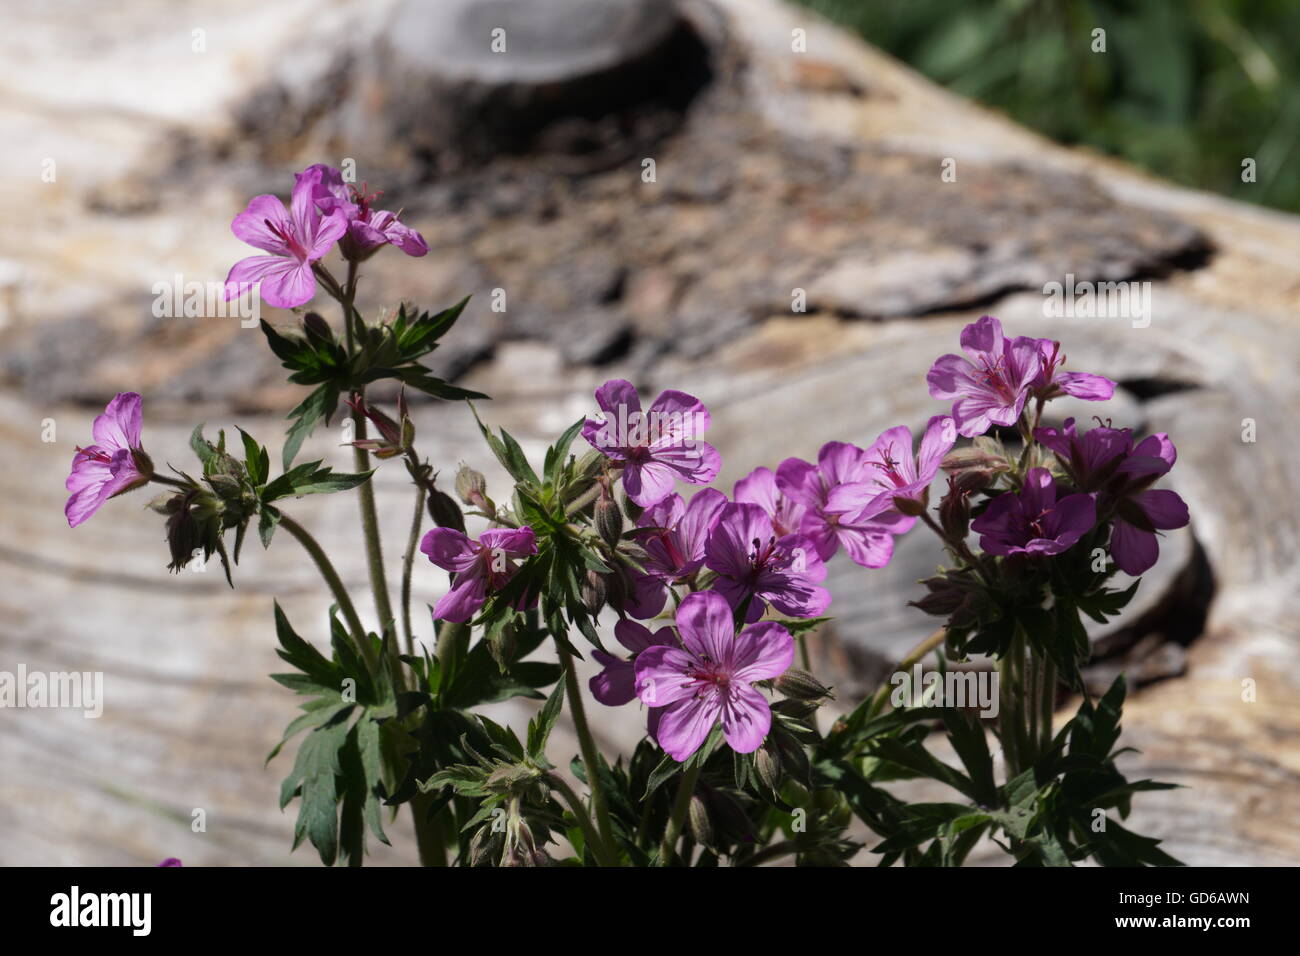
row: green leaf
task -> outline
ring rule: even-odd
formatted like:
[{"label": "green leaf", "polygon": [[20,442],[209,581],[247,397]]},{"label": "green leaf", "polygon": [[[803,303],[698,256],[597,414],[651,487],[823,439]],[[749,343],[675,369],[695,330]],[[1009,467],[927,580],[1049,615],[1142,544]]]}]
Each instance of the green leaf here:
[{"label": "green leaf", "polygon": [[254,487],[263,485],[269,477],[269,454],[266,448],[262,446],[243,429],[239,428],[245,451],[245,468]]},{"label": "green leaf", "polygon": [[528,735],[528,755],[535,757],[543,756],[549,736],[562,709],[565,690],[565,683],[560,680],[536,717],[529,722]]},{"label": "green leaf", "polygon": [[316,389],[288,414],[287,418],[291,419],[292,423],[287,433],[282,453],[282,463],[285,470],[289,469],[305,438],[312,433],[318,423],[323,420],[327,422],[337,408],[339,392],[336,386],[327,382]]}]

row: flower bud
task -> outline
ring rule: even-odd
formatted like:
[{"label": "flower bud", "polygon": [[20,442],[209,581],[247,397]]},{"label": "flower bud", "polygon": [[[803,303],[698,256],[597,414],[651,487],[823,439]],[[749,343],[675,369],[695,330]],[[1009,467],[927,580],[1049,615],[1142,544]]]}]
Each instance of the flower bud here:
[{"label": "flower bud", "polygon": [[692,795],[689,807],[689,825],[691,834],[697,843],[706,846],[712,845],[713,839],[713,829],[706,804],[698,793]]},{"label": "flower bud", "polygon": [[966,538],[969,528],[970,510],[969,495],[960,490],[954,476],[949,477],[949,492],[941,499],[939,510],[941,528],[951,541],[962,541]]},{"label": "flower bud", "polygon": [[621,538],[623,529],[623,514],[617,503],[609,494],[607,487],[602,487],[601,493],[596,503],[594,511],[594,521],[596,529],[601,538],[609,547],[613,548],[617,546]]},{"label": "flower bud", "polygon": [[513,625],[508,624],[490,633],[487,638],[489,652],[498,665],[501,673],[506,673],[513,660],[517,644]]},{"label": "flower bud", "polygon": [[314,339],[321,342],[334,343],[334,334],[328,323],[322,316],[315,312],[308,312],[303,319],[303,328],[309,339]]},{"label": "flower bud", "polygon": [[483,474],[462,463],[457,472],[454,485],[457,496],[466,504],[485,510],[482,503],[485,499],[486,480]]},{"label": "flower bud", "polygon": [[593,617],[597,615],[606,602],[607,589],[605,581],[605,576],[593,570],[588,570],[580,592],[584,606]]},{"label": "flower bud", "polygon": [[774,689],[786,697],[804,701],[821,700],[831,696],[831,689],[822,684],[811,674],[806,671],[791,667],[773,682]]},{"label": "flower bud", "polygon": [[755,771],[762,784],[770,791],[776,792],[781,782],[781,767],[780,758],[776,746],[770,738],[755,752],[754,761]]},{"label": "flower bud", "polygon": [[436,488],[430,490],[427,505],[431,518],[437,526],[456,530],[465,533],[464,517],[460,508],[450,496]]}]

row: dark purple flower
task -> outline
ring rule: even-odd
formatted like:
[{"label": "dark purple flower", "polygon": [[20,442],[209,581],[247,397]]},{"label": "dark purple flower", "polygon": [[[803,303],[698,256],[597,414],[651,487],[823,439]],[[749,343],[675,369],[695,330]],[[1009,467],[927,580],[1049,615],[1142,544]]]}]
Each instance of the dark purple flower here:
[{"label": "dark purple flower", "polygon": [[451,590],[436,602],[433,613],[434,618],[459,623],[468,622],[485,604],[489,595],[502,589],[519,569],[513,560],[537,554],[534,532],[529,526],[486,530],[476,542],[463,533],[449,528],[434,528],[426,534],[419,547],[431,562],[456,575]]},{"label": "dark purple flower", "polygon": [[167,868],[176,867],[182,867],[182,862],[179,858],[167,858],[157,864],[155,868],[163,867]]},{"label": "dark purple flower", "polygon": [[866,465],[863,450],[849,443],[829,442],[820,449],[817,466],[797,458],[786,459],[777,469],[776,484],[783,495],[804,508],[800,531],[813,542],[818,558],[828,561],[842,545],[855,563],[868,568],[884,567],[892,557],[894,535],[906,531],[914,521],[892,510],[892,503],[883,500],[862,482]]},{"label": "dark purple flower", "polygon": [[421,234],[400,222],[396,213],[371,208],[382,192],[368,193],[366,183],[359,187],[345,183],[339,170],[324,164],[315,164],[298,176],[312,179],[316,182],[313,195],[317,206],[326,214],[340,212],[348,223],[347,233],[340,241],[340,251],[348,260],[363,261],[385,244],[395,246],[408,255],[416,257],[424,256],[429,249]]},{"label": "dark purple flower", "polygon": [[786,672],[793,659],[793,640],[787,630],[774,622],[760,623],[736,633],[730,606],[719,594],[707,590],[688,595],[677,610],[676,621],[682,646],[652,646],[641,651],[635,660],[636,695],[650,708],[650,733],[671,758],[683,763],[705,742],[716,722],[721,720],[725,741],[737,753],[751,753],[761,746],[771,727],[771,709],[766,697],[752,685],[757,681],[773,679]]},{"label": "dark purple flower", "polygon": [[141,447],[142,415],[141,395],[132,393],[118,393],[91,425],[95,443],[83,448],[77,447],[65,486],[71,495],[65,507],[65,515],[71,528],[90,518],[108,499],[149,482],[149,475],[141,472],[136,455],[144,456]]},{"label": "dark purple flower", "polygon": [[672,494],[676,478],[692,484],[707,484],[715,478],[721,466],[721,459],[714,447],[699,439],[711,422],[708,411],[698,399],[679,391],[667,390],[661,393],[647,412],[642,412],[640,400],[634,387],[626,380],[610,380],[595,391],[596,398],[606,419],[588,418],[583,427],[584,438],[606,457],[623,462],[622,482],[628,497],[640,507],[650,507]]},{"label": "dark purple flower", "polygon": [[1132,443],[1130,430],[1100,426],[1081,434],[1075,429],[1075,419],[1068,418],[1061,429],[1041,427],[1033,431],[1035,440],[1053,451],[1077,487],[1088,492],[1100,491],[1111,480],[1129,452]]},{"label": "dark purple flower", "polygon": [[964,328],[961,334],[961,345],[969,358],[949,354],[937,359],[927,375],[930,395],[943,400],[956,399],[951,412],[959,434],[966,437],[981,436],[994,425],[1007,426],[1015,424],[1020,415],[1031,387],[1041,372],[1042,360],[1037,340],[1022,336],[1010,341],[1005,340],[999,320],[987,315]]},{"label": "dark purple flower", "polygon": [[1080,372],[1067,372],[1062,370],[1066,357],[1060,351],[1060,342],[1049,339],[1037,339],[1042,365],[1041,371],[1032,384],[1033,391],[1045,399],[1062,393],[1085,400],[1098,401],[1109,400],[1113,395],[1116,383],[1102,376]]},{"label": "dark purple flower", "polygon": [[1057,501],[1055,483],[1049,471],[1043,467],[1029,470],[1019,494],[1008,492],[994,499],[983,514],[972,522],[971,529],[981,535],[980,546],[987,553],[996,555],[1029,554],[1055,555],[1067,550],[1096,524],[1096,504],[1092,495],[1083,493],[1073,494]]},{"label": "dark purple flower", "polygon": [[630,658],[625,660],[599,650],[592,650],[592,657],[605,667],[601,672],[590,679],[589,686],[596,700],[607,706],[620,706],[629,702],[636,697],[634,662],[641,653],[652,646],[678,646],[678,641],[671,627],[667,626],[653,632],[637,621],[621,620],[615,626],[615,635],[619,642],[632,653]]},{"label": "dark purple flower", "polygon": [[1097,493],[1102,520],[1111,520],[1110,551],[1120,569],[1131,576],[1139,576],[1154,566],[1159,554],[1157,532],[1185,527],[1191,519],[1186,505],[1174,491],[1150,487],[1176,463],[1176,448],[1165,433],[1152,434],[1133,447],[1131,430],[1100,426],[1081,434],[1076,431],[1074,420],[1069,418],[1062,429],[1040,428],[1034,432],[1036,440],[1052,450],[1080,488]]},{"label": "dark purple flower", "polygon": [[766,603],[787,616],[805,618],[820,615],[830,605],[830,592],[816,585],[826,576],[826,570],[813,541],[805,535],[777,536],[770,519],[759,505],[731,503],[723,507],[706,545],[705,565],[718,574],[712,588],[724,597],[735,610],[748,603],[746,620],[752,622],[761,617]]},{"label": "dark purple flower", "polygon": [[231,227],[236,237],[269,254],[242,259],[231,268],[226,281],[225,296],[229,299],[241,294],[251,283],[260,282],[260,296],[271,306],[290,308],[301,305],[313,298],[316,282],[312,265],[325,256],[347,229],[347,222],[341,211],[321,215],[313,198],[319,177],[305,172],[297,176],[291,199],[291,208],[288,212],[278,197],[261,194],[250,201],[245,211],[236,216]]},{"label": "dark purple flower", "polygon": [[703,489],[693,496],[688,504],[675,492],[644,511],[637,521],[638,528],[632,535],[647,553],[643,565],[647,574],[632,573],[632,591],[625,603],[625,611],[638,619],[652,618],[663,609],[670,583],[694,574],[703,565],[707,538],[727,501],[723,494],[713,489]]}]

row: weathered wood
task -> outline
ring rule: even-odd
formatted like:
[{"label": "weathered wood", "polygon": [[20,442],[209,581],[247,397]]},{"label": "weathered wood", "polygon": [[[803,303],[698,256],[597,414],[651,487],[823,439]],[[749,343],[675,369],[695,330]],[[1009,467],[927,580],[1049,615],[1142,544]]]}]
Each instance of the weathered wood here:
[{"label": "weathered wood", "polygon": [[[1129,770],[1188,786],[1136,800],[1132,824],[1190,863],[1298,863],[1300,609],[1296,442],[1300,221],[1171,186],[1099,157],[1056,147],[943,91],[807,13],[766,0],[684,4],[717,74],[662,132],[638,132],[585,172],[557,165],[556,151],[501,159],[426,185],[407,167],[396,196],[434,248],[425,260],[377,256],[362,288],[367,308],[410,295],[429,306],[481,292],[439,356],[444,368],[494,396],[484,413],[516,434],[531,455],[589,408],[591,389],[614,374],[698,394],[714,413],[712,440],[724,454],[723,491],[755,466],[815,453],[824,440],[867,442],[888,425],[921,425],[942,407],[926,395],[924,373],[935,356],[955,349],[960,326],[987,310],[1016,332],[1061,338],[1074,368],[1104,371],[1128,386],[1109,407],[1084,411],[1174,436],[1181,457],[1168,482],[1191,506],[1193,527],[1169,538],[1131,619],[1132,673],[1183,675],[1134,692],[1125,712]],[[41,228],[0,232],[1,314],[0,456],[23,465],[1,472],[0,670],[103,670],[108,701],[99,721],[62,711],[0,712],[0,863],[151,863],[173,854],[192,864],[313,863],[309,849],[289,857],[293,817],[275,810],[286,755],[264,769],[261,760],[295,711],[293,697],[263,676],[277,668],[269,612],[274,594],[306,636],[321,641],[327,597],[286,538],[265,554],[251,541],[231,592],[216,571],[167,576],[160,518],[140,512],[144,492],[114,502],[81,529],[64,527],[62,484],[74,444],[85,441],[94,405],[129,387],[146,394],[145,447],[159,460],[185,467],[190,427],[240,424],[270,443],[301,390],[283,386],[258,332],[230,320],[150,317],[154,281],[219,279],[246,249],[227,234],[228,221],[254,191],[284,192],[287,169],[354,150],[331,120],[248,146],[220,118],[272,81],[294,90],[345,68],[332,55],[301,60],[299,14],[268,18],[256,41],[216,42],[262,8],[242,1],[211,10],[206,60],[155,26],[150,5],[125,4],[120,36],[96,48],[79,75],[119,81],[80,85],[46,73],[37,59],[72,28],[71,14],[44,10],[0,41],[15,80],[0,122],[14,148],[0,154],[0,194],[13,218]],[[932,624],[903,606],[938,555],[918,530],[882,572],[834,564],[835,631],[821,642],[826,672],[849,700]],[[1152,322],[1044,318],[1041,285],[1069,273],[1084,278],[1152,281]],[[449,471],[463,458],[503,484],[464,408],[426,404],[415,411],[424,452]],[[304,499],[291,510],[324,539],[370,620],[352,502]],[[348,52],[373,39],[392,6],[366,3],[312,23],[320,49]],[[382,468],[376,482],[393,582],[410,506],[401,468]],[[636,708],[595,711],[606,748],[629,747],[642,731]],[[304,451],[348,467],[338,432],[320,431]],[[140,49],[158,46],[173,89],[139,74]],[[416,579],[417,602],[433,600],[446,578],[424,563]],[[405,820],[395,850],[376,847],[375,863],[413,861]],[[1207,604],[1199,634],[1181,634],[1179,609]],[[36,180],[45,155],[59,159],[57,182]],[[562,727],[553,754],[565,762],[577,744]],[[207,809],[207,834],[190,833],[192,809]],[[795,288],[808,290],[809,313],[790,313]],[[791,53],[793,28],[808,30],[808,53]],[[643,157],[657,159],[658,182],[640,182]],[[508,312],[489,310],[492,289],[508,291]],[[942,159],[957,159],[957,182],[940,181]],[[522,720],[523,705],[493,709],[502,719]],[[41,442],[43,419],[57,424],[57,441]],[[1245,418],[1254,420],[1258,441],[1241,441]],[[1257,682],[1254,702],[1241,699],[1244,679]]]}]

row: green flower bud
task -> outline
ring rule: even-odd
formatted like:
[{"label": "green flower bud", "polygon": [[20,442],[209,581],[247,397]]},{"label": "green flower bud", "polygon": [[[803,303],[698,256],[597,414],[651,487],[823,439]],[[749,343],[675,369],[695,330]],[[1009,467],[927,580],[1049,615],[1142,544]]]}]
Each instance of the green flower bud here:
[{"label": "green flower bud", "polygon": [[831,697],[831,689],[823,684],[807,671],[792,667],[775,680],[773,686],[780,693],[789,698],[806,701],[821,700]]}]

